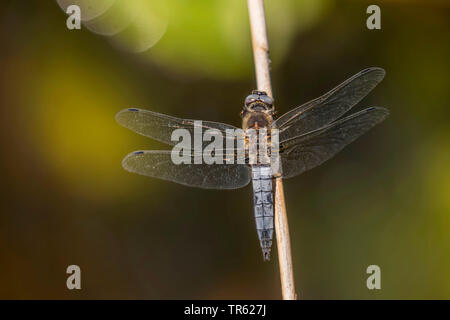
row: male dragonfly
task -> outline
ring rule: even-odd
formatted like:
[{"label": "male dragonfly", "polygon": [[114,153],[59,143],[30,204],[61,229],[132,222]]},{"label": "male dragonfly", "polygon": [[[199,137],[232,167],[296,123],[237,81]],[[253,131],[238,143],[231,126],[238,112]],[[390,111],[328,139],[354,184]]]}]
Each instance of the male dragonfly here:
[{"label": "male dragonfly", "polygon": [[[322,96],[293,109],[275,120],[273,100],[265,92],[253,91],[246,99],[241,113],[244,132],[250,129],[258,131],[266,130],[268,137],[277,128],[279,143],[278,149],[281,162],[281,170],[277,173],[284,178],[291,178],[317,166],[334,156],[348,144],[385,119],[389,113],[385,108],[373,107],[342,117],[348,111],[372,90],[384,78],[385,70],[373,67],[361,71]],[[252,180],[256,226],[264,260],[269,260],[274,228],[273,190],[272,183],[274,175],[269,165],[260,163],[249,164],[248,151],[248,140],[245,146],[246,156],[244,163],[200,164],[174,164],[171,158],[171,151],[138,151],[128,154],[123,160],[122,165],[127,171],[174,182],[189,186],[210,189],[234,189],[244,187]],[[122,125],[140,134],[173,146],[178,142],[170,140],[174,129],[185,129],[192,133],[201,126],[201,130],[213,129],[220,132],[229,140],[228,130],[237,128],[228,124],[206,121],[198,122],[194,120],[183,119],[145,110],[132,108],[120,111],[116,116],[116,120]],[[226,154],[235,154],[236,150],[228,150]]]}]

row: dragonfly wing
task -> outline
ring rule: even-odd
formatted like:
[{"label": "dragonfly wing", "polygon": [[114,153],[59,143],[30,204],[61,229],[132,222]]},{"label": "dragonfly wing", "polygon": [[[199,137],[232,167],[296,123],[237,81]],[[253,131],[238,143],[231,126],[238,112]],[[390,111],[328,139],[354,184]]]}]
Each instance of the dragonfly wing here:
[{"label": "dragonfly wing", "polygon": [[347,112],[372,90],[384,77],[385,72],[382,68],[368,68],[358,73],[322,96],[304,104],[290,111],[283,115],[274,122],[274,127],[279,129],[279,133],[280,141],[295,137],[322,127],[337,119]]},{"label": "dragonfly wing", "polygon": [[[116,116],[117,122],[123,126],[137,133],[169,145],[174,145],[178,143],[178,141],[171,141],[172,134],[175,129],[185,129],[189,131],[190,137],[194,138],[194,129],[201,130],[200,132],[203,132],[209,129],[213,130],[221,134],[225,144],[227,139],[231,139],[234,144],[236,138],[235,134],[231,134],[227,129],[233,130],[234,133],[238,132],[234,126],[217,122],[207,121],[195,122],[198,120],[183,119],[174,117],[159,113],[141,109],[130,108],[120,111]],[[211,142],[206,141],[202,142],[204,147]]]},{"label": "dragonfly wing", "polygon": [[300,174],[321,164],[335,155],[347,145],[367,131],[385,119],[390,112],[384,108],[372,107],[353,114],[330,124],[325,127],[282,142],[280,144],[280,154],[282,161],[283,178],[289,178]]},{"label": "dragonfly wing", "polygon": [[135,173],[178,183],[183,185],[208,189],[236,189],[246,186],[250,181],[251,177],[248,166],[244,164],[205,164],[203,161],[202,164],[194,164],[194,154],[191,158],[191,164],[175,164],[171,157],[171,151],[137,151],[127,155],[122,162],[123,167],[128,171]]}]

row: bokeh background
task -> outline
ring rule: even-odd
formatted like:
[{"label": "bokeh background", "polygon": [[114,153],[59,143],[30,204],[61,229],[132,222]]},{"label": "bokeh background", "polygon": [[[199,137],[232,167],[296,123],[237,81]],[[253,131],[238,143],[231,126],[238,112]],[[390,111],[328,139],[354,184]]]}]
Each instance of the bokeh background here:
[{"label": "bokeh background", "polygon": [[[254,224],[251,188],[232,191],[211,191],[191,188],[128,173],[121,168],[121,159],[132,150],[166,148],[118,125],[113,116],[125,107],[139,107],[180,117],[220,121],[239,126],[243,99],[255,86],[246,0],[84,1],[90,11],[81,30],[67,30],[65,8],[68,1],[8,0],[0,4],[0,146],[1,150],[0,235],[0,298],[115,299],[277,299],[281,298],[276,248],[271,263],[263,263]],[[390,117],[327,163],[285,183],[297,289],[300,297],[308,299],[375,299],[450,298],[450,58],[450,3],[446,1],[393,1],[266,0],[271,49],[273,84],[279,114],[318,96],[365,67],[378,66],[388,71],[385,80],[355,109],[376,105],[390,108]],[[382,267],[382,290],[369,291],[366,287],[366,268],[373,263]],[[66,289],[66,268],[73,263],[82,269],[82,291]],[[378,4],[381,8],[382,30],[366,29],[367,5]]]}]

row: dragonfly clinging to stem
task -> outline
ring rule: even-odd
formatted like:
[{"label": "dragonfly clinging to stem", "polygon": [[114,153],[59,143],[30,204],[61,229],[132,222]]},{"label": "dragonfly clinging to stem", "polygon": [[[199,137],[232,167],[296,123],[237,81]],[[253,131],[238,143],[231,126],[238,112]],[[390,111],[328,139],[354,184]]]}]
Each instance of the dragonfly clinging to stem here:
[{"label": "dragonfly clinging to stem", "polygon": [[[241,113],[244,142],[244,154],[241,161],[209,164],[204,162],[189,161],[181,164],[174,163],[170,150],[135,151],[129,154],[123,159],[122,165],[128,171],[189,186],[210,189],[235,189],[244,187],[252,181],[256,227],[264,259],[269,261],[274,228],[273,178],[277,176],[289,179],[321,164],[335,155],[347,145],[386,118],[389,113],[387,109],[379,107],[371,107],[349,115],[343,116],[373,89],[383,78],[385,74],[383,69],[374,67],[363,70],[323,95],[296,108],[275,119],[274,101],[264,92],[254,91],[245,99],[244,107]],[[122,125],[140,134],[170,145],[176,145],[177,141],[172,140],[173,129],[183,129],[192,134],[197,130],[205,131],[214,130],[233,143],[233,147],[221,150],[224,157],[235,156],[240,152],[237,141],[240,136],[229,132],[239,132],[239,128],[224,123],[183,119],[145,110],[132,108],[120,111],[116,116],[117,121]],[[275,145],[273,137],[276,131],[276,152],[280,165],[277,170],[273,170],[273,156],[268,163],[260,160],[250,161],[250,149],[258,150],[260,142],[248,139],[248,131],[256,131],[257,136],[263,132],[269,145]],[[193,158],[198,156],[195,150],[188,155]],[[200,147],[208,145],[204,143]]]}]

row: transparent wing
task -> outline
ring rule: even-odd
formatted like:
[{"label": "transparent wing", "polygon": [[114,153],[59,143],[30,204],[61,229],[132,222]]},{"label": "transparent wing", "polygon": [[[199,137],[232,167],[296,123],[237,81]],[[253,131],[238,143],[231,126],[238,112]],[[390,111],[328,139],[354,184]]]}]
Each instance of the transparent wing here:
[{"label": "transparent wing", "polygon": [[191,164],[175,164],[172,160],[171,155],[171,151],[137,151],[127,155],[122,162],[122,166],[128,171],[135,173],[178,183],[183,185],[208,189],[234,189],[246,186],[250,181],[251,177],[248,166],[244,164],[214,164],[208,165],[203,162],[200,164],[194,164],[194,155],[192,155]]},{"label": "transparent wing", "polygon": [[[194,129],[205,131],[209,129],[216,130],[221,133],[224,138],[224,145],[229,139],[233,144],[236,139],[236,135],[226,131],[227,129],[236,130],[237,128],[231,125],[217,122],[205,121],[201,121],[201,125],[193,121],[200,121],[198,120],[182,119],[151,111],[140,109],[131,108],[120,111],[116,116],[117,122],[123,126],[137,133],[169,145],[174,145],[179,142],[171,140],[172,132],[176,129],[184,129],[188,130],[193,140],[194,136]],[[203,148],[211,142],[203,141]],[[234,133],[239,133],[239,131],[234,131]]]},{"label": "transparent wing", "polygon": [[384,78],[385,72],[382,68],[368,68],[358,73],[322,96],[304,104],[290,111],[283,115],[274,122],[274,127],[279,129],[279,133],[280,141],[292,138],[322,127],[337,119],[359,102],[364,97]]},{"label": "transparent wing", "polygon": [[385,119],[390,112],[384,108],[372,107],[353,114],[347,117],[341,119],[325,127],[282,142],[280,144],[280,153],[282,164],[283,178],[289,178],[298,175],[321,164],[335,155],[347,145],[367,131]]}]

